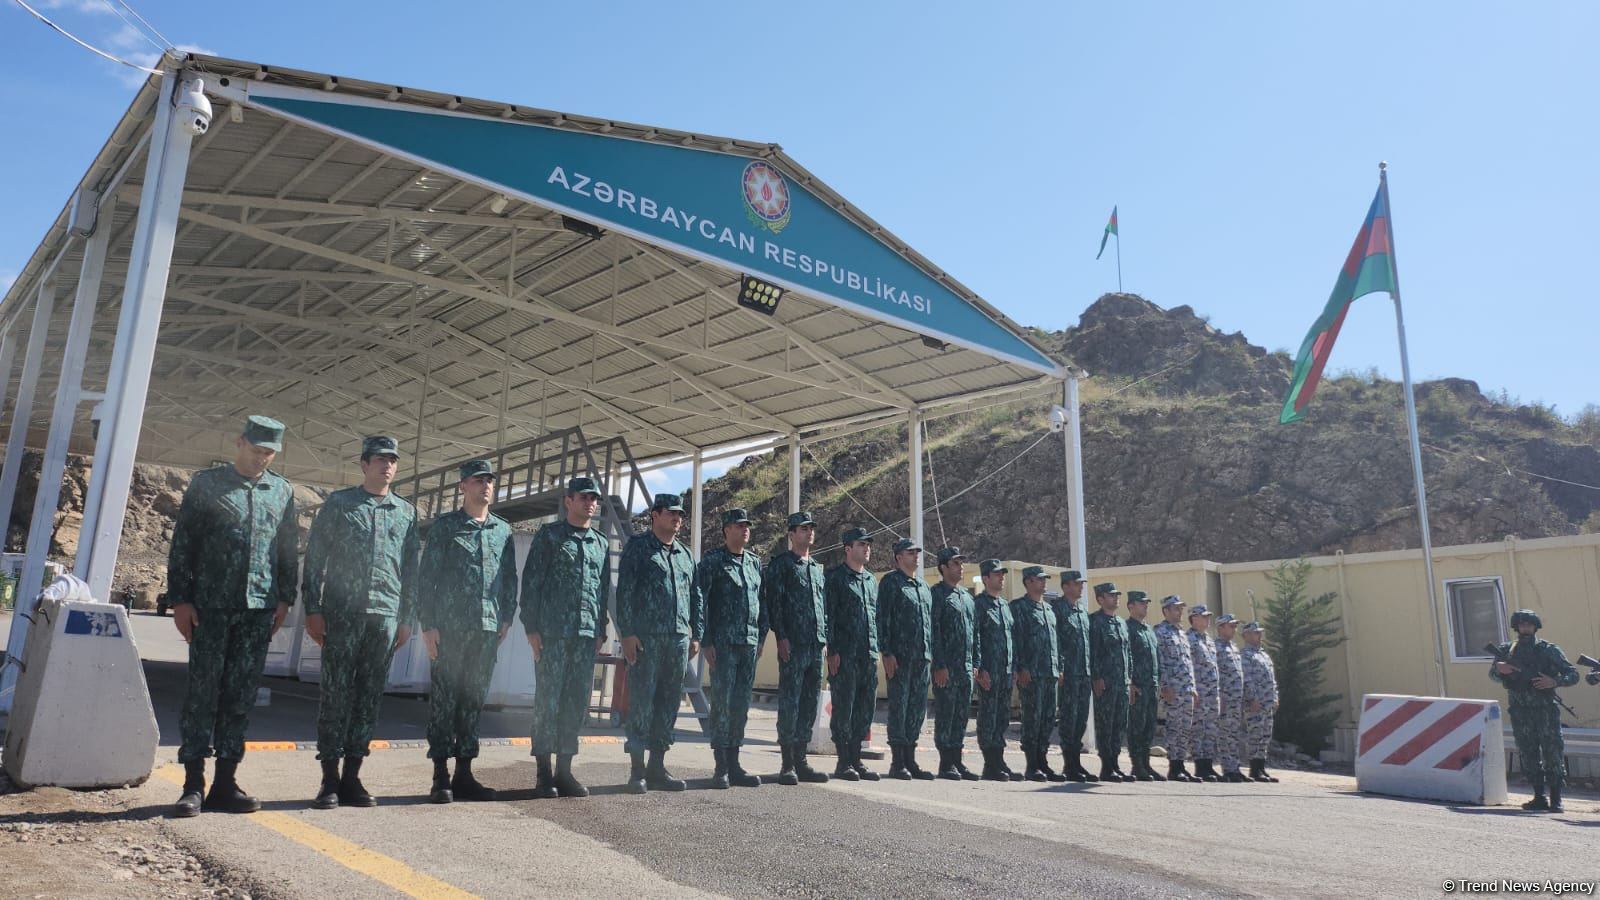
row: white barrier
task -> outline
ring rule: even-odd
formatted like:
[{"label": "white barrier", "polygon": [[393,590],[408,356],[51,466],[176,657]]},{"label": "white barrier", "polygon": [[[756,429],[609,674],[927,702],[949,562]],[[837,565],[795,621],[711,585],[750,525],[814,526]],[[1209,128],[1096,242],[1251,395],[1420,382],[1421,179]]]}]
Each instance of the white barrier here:
[{"label": "white barrier", "polygon": [[1504,804],[1507,795],[1503,727],[1500,708],[1495,701],[1371,694],[1364,696],[1357,740],[1355,769],[1359,790],[1383,794],[1484,805]]},{"label": "white barrier", "polygon": [[156,721],[126,610],[119,605],[93,602],[83,581],[63,574],[39,597],[24,650],[5,741],[4,768],[13,781],[25,787],[52,785],[73,788],[99,788],[141,783],[151,774],[158,737]]}]

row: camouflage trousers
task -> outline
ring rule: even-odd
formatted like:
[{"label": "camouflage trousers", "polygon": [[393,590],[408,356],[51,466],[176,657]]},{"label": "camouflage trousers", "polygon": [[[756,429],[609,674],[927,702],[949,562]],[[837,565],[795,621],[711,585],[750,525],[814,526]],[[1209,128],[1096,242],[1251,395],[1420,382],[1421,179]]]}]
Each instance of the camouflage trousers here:
[{"label": "camouflage trousers", "polygon": [[877,660],[872,658],[841,658],[838,672],[829,678],[831,698],[830,724],[831,740],[836,745],[858,746],[868,736],[876,704],[877,678]]},{"label": "camouflage trousers", "polygon": [[428,753],[429,759],[476,758],[479,752],[478,723],[496,660],[499,641],[497,631],[441,631],[438,641],[438,658],[432,661],[430,672],[431,685],[429,722],[427,727]]},{"label": "camouflage trousers", "polygon": [[181,743],[177,758],[180,763],[202,760],[215,753],[218,759],[239,760],[243,755],[249,712],[253,706],[271,634],[274,610],[199,608],[189,647],[189,667],[186,693],[180,716]]},{"label": "camouflage trousers", "polygon": [[979,699],[976,726],[976,734],[979,747],[985,750],[996,749],[1003,750],[1006,745],[1006,736],[1011,720],[1012,675],[1008,674],[991,675],[991,691],[978,691]]},{"label": "camouflage trousers", "polygon": [[1218,756],[1224,773],[1240,769],[1240,756],[1245,738],[1242,697],[1221,699],[1218,726]]},{"label": "camouflage trousers", "polygon": [[935,720],[934,743],[938,749],[957,750],[963,748],[965,735],[971,712],[972,695],[974,687],[972,673],[951,670],[946,688],[933,687]]},{"label": "camouflage trousers", "polygon": [[320,698],[317,721],[317,759],[328,760],[349,756],[366,756],[376,723],[394,649],[396,622],[393,617],[375,614],[331,614],[326,614],[326,629],[321,658]]},{"label": "camouflage trousers", "polygon": [[1131,757],[1149,757],[1154,737],[1157,720],[1158,693],[1156,685],[1139,686],[1137,699],[1131,701],[1128,708],[1127,725],[1127,744]]},{"label": "camouflage trousers", "polygon": [[1216,758],[1219,744],[1220,706],[1220,698],[1215,694],[1208,696],[1202,694],[1195,711],[1194,730],[1194,758],[1211,760]]},{"label": "camouflage trousers", "polygon": [[640,635],[640,645],[635,662],[627,668],[628,708],[625,726],[625,750],[629,755],[646,751],[664,752],[674,744],[674,729],[683,692],[685,672],[688,665],[688,635]]},{"label": "camouflage trousers", "polygon": [[1121,682],[1112,682],[1094,699],[1093,708],[1095,724],[1095,739],[1100,758],[1104,761],[1115,761],[1121,750],[1128,726],[1129,708],[1128,688]]},{"label": "camouflage trousers", "polygon": [[579,733],[585,719],[595,676],[595,639],[588,637],[559,637],[545,636],[541,653],[535,665],[536,680],[531,742],[533,755],[577,755],[579,748]]},{"label": "camouflage trousers", "polygon": [[1248,759],[1263,759],[1267,758],[1273,733],[1274,718],[1277,707],[1276,703],[1262,705],[1256,712],[1245,711],[1244,716],[1245,738],[1245,753]]},{"label": "camouflage trousers", "polygon": [[756,668],[756,647],[747,645],[733,646],[718,646],[715,650],[715,663],[711,668],[709,703],[710,707],[708,730],[710,743],[713,748],[722,749],[741,746],[744,739]]},{"label": "camouflage trousers", "polygon": [[1051,730],[1056,720],[1057,685],[1054,678],[1034,678],[1019,689],[1021,712],[1021,735],[1019,743],[1024,751],[1045,752],[1049,747]]},{"label": "camouflage trousers", "polygon": [[780,661],[777,731],[779,743],[784,746],[809,742],[815,723],[824,663],[821,644],[791,643],[790,659],[786,662]]},{"label": "camouflage trousers", "polygon": [[886,728],[889,745],[915,745],[919,741],[927,714],[927,700],[931,675],[928,661],[919,658],[901,662],[897,669],[895,678],[889,679]]},{"label": "camouflage trousers", "polygon": [[1177,692],[1173,701],[1165,704],[1165,730],[1166,746],[1169,760],[1176,762],[1195,757],[1196,723],[1196,710],[1194,702],[1194,695],[1186,692]]},{"label": "camouflage trousers", "polygon": [[1058,688],[1058,705],[1057,710],[1059,739],[1064,752],[1069,755],[1082,750],[1091,708],[1092,682],[1088,676],[1076,677],[1069,675],[1065,683]]},{"label": "camouflage trousers", "polygon": [[1564,756],[1564,740],[1560,730],[1559,709],[1554,702],[1540,698],[1533,702],[1512,702],[1508,704],[1514,739],[1522,764],[1524,774],[1535,787],[1562,787],[1565,781]]}]

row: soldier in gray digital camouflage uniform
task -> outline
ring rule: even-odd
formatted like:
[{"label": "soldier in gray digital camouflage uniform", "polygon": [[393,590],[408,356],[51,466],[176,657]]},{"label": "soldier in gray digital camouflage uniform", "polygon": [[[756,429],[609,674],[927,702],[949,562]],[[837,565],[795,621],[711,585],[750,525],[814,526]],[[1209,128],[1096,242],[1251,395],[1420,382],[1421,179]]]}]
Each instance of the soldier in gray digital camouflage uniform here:
[{"label": "soldier in gray digital camouflage uniform", "polygon": [[[428,755],[434,766],[430,800],[435,803],[493,800],[497,792],[477,782],[471,767],[479,752],[478,723],[501,643],[512,624],[516,607],[518,582],[512,531],[507,521],[489,511],[497,477],[490,459],[474,459],[458,466],[461,507],[434,520],[428,529],[418,572],[418,620],[431,662]],[[452,778],[447,763],[454,756],[457,770]]]},{"label": "soldier in gray digital camouflage uniform", "polygon": [[1195,775],[1202,781],[1215,782],[1221,780],[1213,765],[1219,740],[1220,690],[1215,646],[1208,632],[1211,615],[1205,604],[1198,604],[1189,611],[1190,628],[1187,634],[1193,665],[1197,697],[1195,725],[1196,767]]},{"label": "soldier in gray digital camouflage uniform", "polygon": [[399,463],[399,447],[394,437],[377,436],[364,439],[361,457],[363,484],[333,492],[319,510],[309,532],[301,585],[306,614],[305,632],[322,649],[318,717],[318,755],[323,777],[312,807],[322,809],[345,806],[372,807],[377,803],[358,778],[373,733],[394,652],[408,641],[415,613],[419,542],[415,507],[389,489]]},{"label": "soldier in gray digital camouflage uniform", "polygon": [[1213,643],[1216,650],[1219,686],[1218,756],[1222,765],[1221,778],[1231,784],[1248,781],[1240,770],[1240,753],[1244,740],[1244,675],[1239,652],[1233,641],[1238,623],[1233,615],[1225,613],[1218,617],[1215,623],[1216,634]]},{"label": "soldier in gray digital camouflage uniform", "polygon": [[827,783],[828,774],[814,770],[806,760],[807,747],[815,722],[824,664],[823,650],[827,633],[824,569],[810,554],[815,538],[815,524],[810,514],[801,510],[790,515],[787,521],[788,549],[773,556],[763,576],[763,587],[779,658],[779,688],[777,718],[777,734],[782,754],[782,768],[778,777],[778,784]]},{"label": "soldier in gray digital camouflage uniform", "polygon": [[594,523],[602,496],[596,479],[579,475],[568,482],[562,502],[563,517],[540,528],[533,538],[523,572],[519,614],[535,661],[536,691],[531,744],[537,767],[535,798],[588,797],[588,789],[571,772],[594,680],[595,657],[605,644],[608,624],[607,595],[611,582],[610,544]]},{"label": "soldier in gray digital camouflage uniform", "polygon": [[1268,773],[1266,766],[1279,699],[1274,667],[1271,657],[1262,645],[1265,628],[1253,620],[1242,628],[1245,644],[1241,656],[1244,684],[1246,746],[1251,765],[1249,777],[1252,781],[1274,783],[1279,780]]},{"label": "soldier in gray digital camouflage uniform", "polygon": [[1022,713],[1021,743],[1027,763],[1025,778],[1031,781],[1065,781],[1066,777],[1049,769],[1046,759],[1051,727],[1055,721],[1057,689],[1062,682],[1061,655],[1059,650],[1057,624],[1054,612],[1044,595],[1046,580],[1045,570],[1038,566],[1028,566],[1022,572],[1025,595],[1012,601],[1010,608],[1014,622],[1014,644],[1016,652],[1015,681],[1018,686]]},{"label": "soldier in gray digital camouflage uniform", "polygon": [[877,669],[880,652],[877,623],[877,580],[865,567],[870,558],[872,538],[863,528],[850,528],[840,536],[845,562],[826,572],[825,583],[827,664],[831,694],[830,732],[839,757],[833,777],[848,781],[879,781],[881,776],[866,768],[860,757],[860,746],[869,733],[876,702]]},{"label": "soldier in gray digital camouflage uniform", "polygon": [[975,681],[979,694],[977,722],[977,740],[984,757],[983,779],[993,781],[1021,781],[1024,775],[1012,771],[1005,762],[1006,733],[1009,729],[1016,653],[1015,648],[1014,623],[1009,603],[1004,599],[1004,582],[1008,571],[999,559],[986,559],[979,566],[983,590],[975,599]]},{"label": "soldier in gray digital camouflage uniform", "polygon": [[1178,595],[1170,595],[1163,599],[1161,609],[1163,620],[1152,629],[1156,639],[1160,671],[1159,675],[1160,693],[1166,713],[1165,730],[1169,763],[1168,780],[1178,782],[1194,782],[1199,780],[1187,771],[1184,761],[1191,757],[1194,747],[1194,727],[1198,698],[1192,654],[1181,623],[1186,605]]},{"label": "soldier in gray digital camouflage uniform", "polygon": [[936,559],[941,581],[932,587],[933,609],[932,637],[933,641],[932,667],[935,716],[935,745],[940,755],[939,777],[950,780],[979,780],[979,775],[966,767],[962,758],[965,734],[970,715],[977,650],[974,599],[962,583],[964,554],[957,547],[944,547],[938,553]]},{"label": "soldier in gray digital camouflage uniform", "polygon": [[1064,678],[1058,694],[1058,730],[1063,756],[1063,774],[1069,779],[1079,783],[1092,782],[1099,780],[1082,765],[1081,756],[1091,708],[1092,686],[1089,617],[1082,600],[1085,589],[1084,576],[1077,570],[1066,570],[1059,575],[1063,594],[1050,600],[1056,618]]},{"label": "soldier in gray digital camouflage uniform", "polygon": [[705,600],[704,634],[700,635],[706,662],[711,668],[709,736],[715,759],[713,787],[723,789],[733,786],[760,787],[761,777],[747,772],[740,761],[757,662],[768,627],[767,611],[761,599],[761,565],[755,554],[747,549],[752,527],[746,509],[734,508],[723,511],[720,523],[725,546],[707,552],[696,568],[696,590]]},{"label": "soldier in gray digital camouflage uniform", "polygon": [[[270,418],[250,415],[237,442],[234,462],[195,473],[187,489],[174,525],[168,564],[168,595],[177,628],[189,645],[188,681],[180,717],[181,742],[177,760],[185,766],[185,780],[174,816],[195,817],[200,811],[255,812],[261,803],[238,787],[235,773],[244,753],[244,738],[270,640],[296,598],[298,531],[292,485],[267,468],[282,445],[284,425]],[[214,782],[206,793],[203,766],[214,750],[217,758]]]}]

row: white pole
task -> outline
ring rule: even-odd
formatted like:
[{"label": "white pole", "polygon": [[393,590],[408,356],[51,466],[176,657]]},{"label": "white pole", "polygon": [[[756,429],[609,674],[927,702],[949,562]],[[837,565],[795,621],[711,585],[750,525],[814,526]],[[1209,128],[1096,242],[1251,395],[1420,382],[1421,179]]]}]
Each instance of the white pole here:
[{"label": "white pole", "polygon": [[5,329],[3,337],[0,337],[0,417],[3,417],[4,411],[10,399],[9,387],[11,374],[15,359],[16,343],[16,328],[12,325],[8,325]]},{"label": "white pole", "polygon": [[923,546],[924,536],[924,513],[922,488],[923,476],[923,446],[920,410],[913,409],[908,418],[909,452],[910,538],[919,546]]},{"label": "white pole", "polygon": [[1079,393],[1079,371],[1070,368],[1064,386],[1064,402],[1068,419],[1064,431],[1066,488],[1069,510],[1069,556],[1073,568],[1087,573],[1086,535],[1081,438],[1081,423]]},{"label": "white pole", "polygon": [[[53,279],[46,279],[39,287],[16,399],[13,408],[3,470],[0,470],[0,528],[4,528],[10,519],[20,472],[25,457],[25,444],[33,409],[33,405],[54,306],[56,288]],[[17,593],[19,602],[25,592],[23,587],[19,582]]]},{"label": "white pole", "polygon": [[696,561],[703,557],[703,451],[697,448],[694,453],[692,468],[691,550]]},{"label": "white pole", "polygon": [[789,455],[788,513],[792,513],[801,510],[801,447],[799,435],[795,434],[790,437],[788,449]]},{"label": "white pole", "polygon": [[103,472],[98,495],[87,498],[85,521],[94,513],[95,530],[83,535],[92,544],[80,548],[76,567],[96,598],[109,598],[152,368],[193,135],[182,117],[174,116],[173,101],[181,73],[168,70],[162,77],[122,301],[122,310],[104,404],[107,417],[102,423],[93,469]]}]

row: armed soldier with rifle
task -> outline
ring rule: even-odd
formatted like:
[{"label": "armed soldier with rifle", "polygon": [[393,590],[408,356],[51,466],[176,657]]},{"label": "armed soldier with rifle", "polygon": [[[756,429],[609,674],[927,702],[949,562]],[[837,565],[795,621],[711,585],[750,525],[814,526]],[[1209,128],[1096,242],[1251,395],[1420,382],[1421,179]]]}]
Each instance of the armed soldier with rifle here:
[{"label": "armed soldier with rifle", "polygon": [[1561,795],[1564,784],[1564,746],[1559,717],[1561,703],[1554,688],[1576,684],[1580,675],[1558,646],[1535,637],[1543,622],[1535,612],[1522,608],[1511,615],[1510,624],[1516,635],[1515,641],[1487,647],[1496,658],[1490,670],[1490,678],[1507,686],[1509,698],[1508,708],[1515,741],[1525,774],[1534,786],[1534,798],[1522,807],[1530,811],[1563,811]]}]

